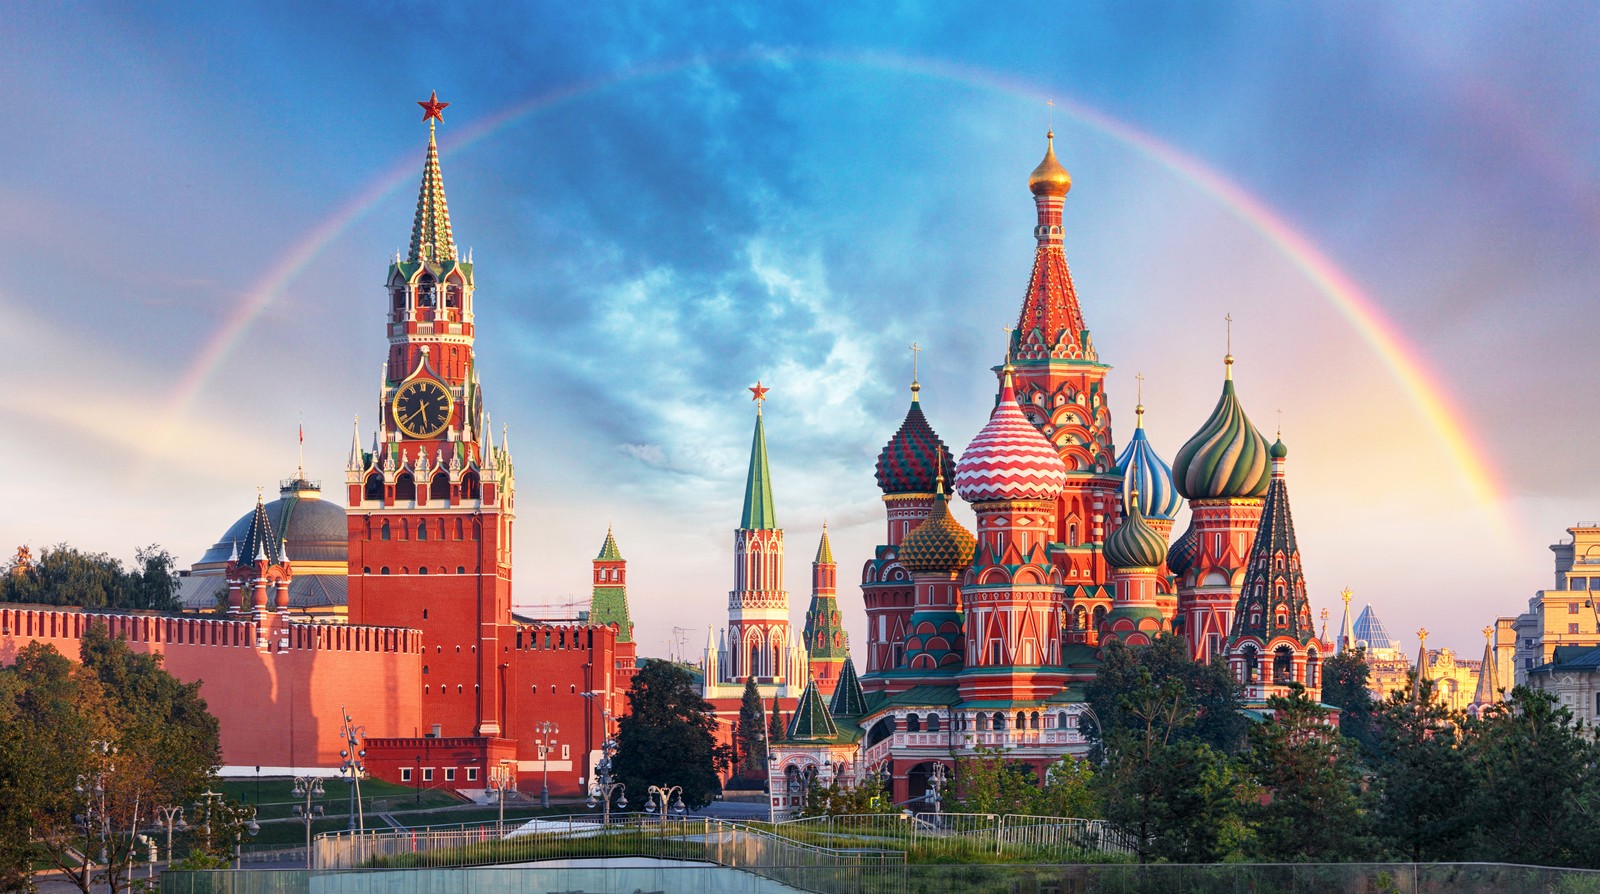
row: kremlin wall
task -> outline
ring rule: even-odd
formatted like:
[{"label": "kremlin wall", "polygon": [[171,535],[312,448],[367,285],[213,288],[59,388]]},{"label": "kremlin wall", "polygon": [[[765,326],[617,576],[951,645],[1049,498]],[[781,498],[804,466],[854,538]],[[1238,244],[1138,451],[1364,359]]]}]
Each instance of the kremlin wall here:
[{"label": "kremlin wall", "polygon": [[[1195,660],[1226,662],[1254,710],[1300,685],[1319,698],[1325,658],[1357,644],[1346,591],[1343,630],[1332,643],[1316,630],[1289,501],[1288,447],[1267,441],[1245,413],[1228,345],[1216,405],[1168,466],[1145,434],[1142,399],[1124,449],[1117,451],[1108,400],[1109,365],[1099,358],[1065,258],[1063,211],[1072,180],[1053,152],[1053,134],[1027,185],[1035,203],[1034,258],[1003,362],[972,375],[994,377],[995,403],[986,424],[957,456],[928,422],[914,371],[906,414],[881,451],[875,470],[884,505],[884,540],[859,567],[867,627],[858,670],[840,617],[836,562],[825,526],[819,535],[803,629],[795,630],[784,580],[785,554],[758,382],[743,511],[735,532],[726,626],[709,630],[697,675],[730,743],[747,679],[786,723],[769,748],[773,809],[792,809],[805,782],[886,780],[899,804],[920,799],[930,779],[979,747],[997,747],[1041,770],[1065,756],[1086,754],[1083,688],[1097,673],[1105,643],[1146,644],[1163,633],[1182,635]],[[420,102],[430,131],[409,247],[389,264],[381,317],[385,364],[377,424],[366,438],[357,424],[337,502],[301,473],[235,523],[183,580],[184,617],[110,616],[56,609],[0,609],[0,662],[34,639],[74,656],[87,624],[103,620],[137,650],[161,653],[174,675],[203,683],[202,694],[221,721],[225,768],[261,767],[263,773],[328,772],[337,767],[343,713],[364,728],[367,771],[389,781],[485,789],[491,767],[514,766],[524,790],[548,770],[552,794],[581,796],[637,668],[623,556],[609,530],[593,563],[593,600],[588,614],[555,623],[518,617],[510,607],[517,481],[508,431],[495,438],[475,357],[475,267],[454,242],[434,131],[446,103]],[[1491,673],[1453,687],[1477,707],[1499,698]],[[969,532],[950,512],[951,499],[966,500],[977,520]],[[1477,666],[1438,655],[1432,663],[1455,675]],[[1190,524],[1174,539],[1173,526],[1186,500]],[[1483,667],[1498,667],[1497,645],[1492,637]],[[1373,614],[1362,643],[1382,633]]]}]

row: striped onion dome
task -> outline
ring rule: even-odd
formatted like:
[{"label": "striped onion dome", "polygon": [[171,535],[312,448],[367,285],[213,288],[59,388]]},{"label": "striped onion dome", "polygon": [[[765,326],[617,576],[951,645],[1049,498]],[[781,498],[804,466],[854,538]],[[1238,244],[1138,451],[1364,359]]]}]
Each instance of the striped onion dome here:
[{"label": "striped onion dome", "polygon": [[949,514],[942,476],[937,480],[933,506],[928,518],[903,539],[899,547],[898,560],[909,572],[958,572],[971,564],[977,539]]},{"label": "striped onion dome", "polygon": [[1001,500],[1054,500],[1062,492],[1068,477],[1068,471],[1055,448],[1025,416],[1016,401],[1010,368],[1008,364],[999,401],[989,420],[965,450],[956,466],[955,487],[962,498],[971,503]]},{"label": "striped onion dome", "polygon": [[1140,493],[1135,489],[1132,498],[1125,502],[1126,516],[1122,524],[1106,537],[1103,548],[1105,558],[1113,568],[1122,569],[1145,568],[1157,568],[1167,558],[1168,548],[1165,539],[1147,523],[1141,509]]},{"label": "striped onion dome", "polygon": [[928,423],[922,410],[918,396],[921,387],[913,381],[911,405],[900,428],[884,447],[877,461],[876,479],[883,494],[926,494],[933,493],[936,479],[942,476],[947,481],[954,477],[954,463],[949,449]]},{"label": "striped onion dome", "polygon": [[1199,546],[1198,535],[1192,521],[1186,530],[1170,548],[1167,558],[1167,567],[1174,575],[1181,576],[1187,573],[1192,568],[1198,553]]},{"label": "striped onion dome", "polygon": [[1265,496],[1270,480],[1269,446],[1264,437],[1248,419],[1237,398],[1231,376],[1231,354],[1227,360],[1230,365],[1221,396],[1211,415],[1201,428],[1177,453],[1174,464],[1176,490],[1187,499],[1259,498]]},{"label": "striped onion dome", "polygon": [[1117,462],[1117,472],[1123,476],[1122,495],[1124,505],[1128,505],[1136,493],[1139,499],[1141,512],[1146,518],[1168,520],[1173,519],[1181,505],[1181,499],[1174,487],[1171,468],[1156,454],[1147,437],[1143,425],[1144,406],[1136,407],[1136,429]]}]

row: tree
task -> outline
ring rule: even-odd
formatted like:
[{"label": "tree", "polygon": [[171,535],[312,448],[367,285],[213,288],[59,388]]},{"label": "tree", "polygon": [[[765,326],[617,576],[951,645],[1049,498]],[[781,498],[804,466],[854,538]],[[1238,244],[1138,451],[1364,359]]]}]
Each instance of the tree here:
[{"label": "tree", "polygon": [[1063,757],[1047,768],[1044,783],[1033,808],[1036,815],[1093,819],[1101,816],[1100,798],[1095,786],[1095,768],[1089,761],[1069,755]]},{"label": "tree", "polygon": [[747,677],[735,732],[735,743],[737,764],[734,775],[746,784],[754,783],[761,787],[767,780],[767,719],[765,705],[752,677]]},{"label": "tree", "polygon": [[3,852],[5,877],[30,885],[33,860],[42,859],[60,869],[67,879],[87,894],[95,880],[94,867],[79,860],[78,854],[117,856],[118,833],[128,829],[126,807],[114,777],[107,775],[107,748],[116,737],[111,708],[95,675],[46,644],[31,642],[20,651],[14,664],[0,670],[0,712],[6,720],[0,727],[0,835],[9,841]]},{"label": "tree", "polygon": [[1106,763],[1094,778],[1105,818],[1133,839],[1139,861],[1214,862],[1239,856],[1250,836],[1241,816],[1252,791],[1229,756],[1186,731],[1197,721],[1199,710],[1190,704],[1181,682],[1170,678],[1158,684],[1147,669],[1139,671],[1134,687],[1120,697],[1116,709],[1118,721],[1101,744]]},{"label": "tree", "polygon": [[849,786],[836,777],[825,787],[813,779],[809,784],[809,789],[800,811],[800,816],[848,816],[868,814],[897,814],[899,810],[880,778],[874,775],[869,777],[858,786]]},{"label": "tree", "polygon": [[715,743],[716,719],[713,708],[695,689],[692,678],[685,669],[664,661],[651,661],[644,664],[634,678],[629,694],[630,714],[620,721],[615,771],[619,779],[625,783],[628,798],[643,806],[650,785],[682,786],[682,798],[692,809],[706,805],[721,791],[720,776],[732,762],[729,747]]},{"label": "tree", "polygon": [[21,554],[12,564],[0,586],[0,599],[6,602],[103,608],[175,611],[180,608],[177,598],[179,583],[175,558],[156,544],[136,550],[135,568],[129,570],[118,560],[104,553],[86,553],[63,544],[42,550],[37,560],[23,563]]},{"label": "tree", "polygon": [[1337,862],[1362,859],[1373,849],[1359,795],[1361,781],[1344,743],[1328,723],[1327,710],[1309,699],[1303,687],[1293,684],[1289,697],[1274,697],[1268,701],[1273,717],[1250,730],[1247,760],[1252,775],[1268,797],[1254,808],[1256,855],[1261,859],[1280,862]]},{"label": "tree", "polygon": [[1409,693],[1394,693],[1368,721],[1368,754],[1373,775],[1374,831],[1388,848],[1412,862],[1475,859],[1468,840],[1470,826],[1466,805],[1471,786],[1465,758],[1456,732],[1464,717],[1431,699],[1432,682],[1424,680],[1424,698],[1417,704]]},{"label": "tree", "polygon": [[1600,780],[1597,776],[1600,751],[1581,723],[1550,694],[1517,686],[1504,703],[1488,706],[1476,721],[1467,721],[1464,747],[1467,770],[1473,784],[1467,811],[1476,825],[1477,859],[1548,865],[1591,865],[1600,860],[1600,846],[1595,842],[1593,816],[1587,812],[1600,802]]},{"label": "tree", "polygon": [[[1103,649],[1103,663],[1095,679],[1086,687],[1086,700],[1094,712],[1086,733],[1096,741],[1118,728],[1137,733],[1145,723],[1124,713],[1123,696],[1141,687],[1144,676],[1159,683],[1171,681],[1178,685],[1185,710],[1193,715],[1180,729],[1169,731],[1180,739],[1195,739],[1230,754],[1242,749],[1247,724],[1240,712],[1239,687],[1224,663],[1200,664],[1191,658],[1186,640],[1174,634],[1161,634],[1149,645],[1131,647],[1114,640]],[[1104,723],[1104,733],[1097,726]]]},{"label": "tree", "polygon": [[1369,689],[1370,670],[1363,647],[1331,656],[1324,663],[1324,672],[1321,696],[1323,702],[1340,708],[1339,731],[1366,750],[1373,745],[1372,716],[1377,707]]},{"label": "tree", "polygon": [[[956,796],[948,801],[949,812],[962,813],[1003,814],[1009,813],[1030,814],[1036,812],[1040,791],[1040,781],[1034,769],[1024,762],[1007,757],[1007,748],[977,745],[970,756],[961,756],[956,759],[955,782]],[[922,792],[912,792],[912,797],[921,797]]]}]

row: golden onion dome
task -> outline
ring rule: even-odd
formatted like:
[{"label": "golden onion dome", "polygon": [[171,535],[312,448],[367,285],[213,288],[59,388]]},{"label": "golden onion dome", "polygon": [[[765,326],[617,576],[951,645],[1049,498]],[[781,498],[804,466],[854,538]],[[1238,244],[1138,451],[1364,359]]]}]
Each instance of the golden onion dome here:
[{"label": "golden onion dome", "polygon": [[1066,196],[1071,187],[1071,177],[1067,170],[1059,163],[1053,150],[1053,130],[1047,133],[1047,151],[1043,159],[1030,175],[1029,182],[1030,191],[1036,195]]}]

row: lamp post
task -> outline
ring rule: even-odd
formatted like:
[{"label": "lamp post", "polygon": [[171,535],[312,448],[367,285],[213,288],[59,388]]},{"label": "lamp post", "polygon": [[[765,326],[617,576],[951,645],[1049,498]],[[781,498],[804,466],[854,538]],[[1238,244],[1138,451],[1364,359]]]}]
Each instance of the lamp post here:
[{"label": "lamp post", "polygon": [[359,792],[359,780],[364,771],[363,759],[366,751],[359,746],[364,737],[364,726],[354,725],[352,718],[341,705],[341,713],[343,724],[340,735],[345,747],[340,753],[342,761],[340,767],[341,774],[348,777],[350,789],[350,812],[347,829],[364,831],[364,818]]},{"label": "lamp post", "polygon": [[260,827],[256,821],[257,809],[252,806],[249,810],[250,822],[236,833],[235,844],[235,870],[241,869],[242,860],[242,841],[243,833],[247,832],[253,838],[259,833]]},{"label": "lamp post", "polygon": [[681,798],[682,786],[657,786],[653,785],[648,788],[648,799],[644,809],[653,814],[659,804],[661,821],[665,823],[669,809],[667,799],[677,796],[670,809],[681,816],[686,812],[686,808]]},{"label": "lamp post", "polygon": [[778,759],[776,754],[768,752],[768,758],[769,772],[767,780],[767,797],[769,808],[769,825],[775,825],[775,804],[773,784],[773,777],[777,771]]},{"label": "lamp post", "polygon": [[154,812],[166,829],[166,852],[168,864],[172,863],[173,835],[174,825],[180,832],[189,828],[183,818],[184,809],[182,806],[157,807]]},{"label": "lamp post", "polygon": [[514,787],[515,762],[510,759],[501,758],[495,767],[490,767],[490,775],[491,787],[497,791],[497,800],[499,811],[499,834],[503,836],[505,793],[507,789]]},{"label": "lamp post", "polygon": [[540,809],[547,809],[550,805],[548,786],[548,751],[555,743],[553,735],[559,732],[558,725],[550,721],[542,721],[535,724],[533,728],[537,734],[536,738],[539,744],[543,778],[541,787],[540,800]]},{"label": "lamp post", "polygon": [[925,799],[931,807],[932,812],[937,816],[941,813],[942,789],[947,782],[946,767],[941,763],[936,763],[929,777],[929,787],[926,794]]},{"label": "lamp post", "polygon": [[[591,809],[596,808],[597,798],[603,806],[603,824],[608,826],[612,798],[615,793],[622,792],[617,803],[619,809],[627,809],[627,803],[624,782],[614,780],[612,768],[612,756],[616,750],[616,741],[608,736],[602,744],[602,755],[596,766],[586,806]],[[609,719],[609,711],[604,715]]]},{"label": "lamp post", "polygon": [[313,805],[312,800],[324,797],[324,791],[322,779],[318,777],[303,776],[295,778],[293,792],[295,797],[303,799],[304,803],[295,805],[295,813],[301,817],[305,825],[306,855],[306,865],[308,869],[312,867],[311,830],[314,819],[324,815],[324,808],[321,804]]}]

